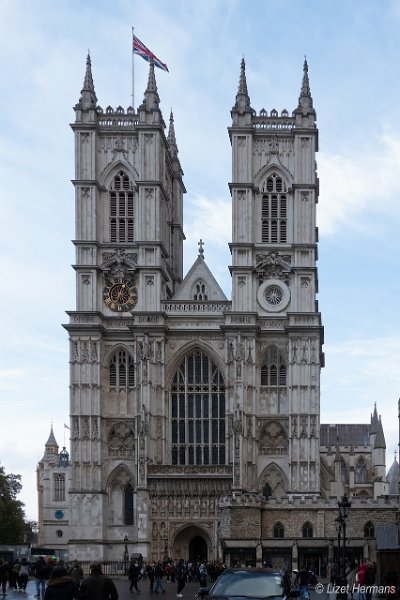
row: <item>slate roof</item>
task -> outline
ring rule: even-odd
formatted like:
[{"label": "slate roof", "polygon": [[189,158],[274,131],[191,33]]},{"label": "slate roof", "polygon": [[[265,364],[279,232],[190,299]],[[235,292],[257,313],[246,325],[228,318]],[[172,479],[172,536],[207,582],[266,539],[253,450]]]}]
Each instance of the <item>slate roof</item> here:
[{"label": "slate roof", "polygon": [[320,445],[326,447],[330,446],[335,447],[337,443],[341,446],[368,446],[370,443],[370,424],[321,424],[320,429]]}]

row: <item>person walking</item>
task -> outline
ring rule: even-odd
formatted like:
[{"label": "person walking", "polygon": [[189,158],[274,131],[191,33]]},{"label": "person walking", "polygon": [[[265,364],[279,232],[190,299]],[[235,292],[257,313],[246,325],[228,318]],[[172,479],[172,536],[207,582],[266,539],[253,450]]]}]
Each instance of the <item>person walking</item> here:
[{"label": "person walking", "polygon": [[48,581],[44,596],[44,600],[77,600],[78,596],[78,587],[73,578],[68,573],[65,567],[61,566],[57,566],[52,569],[51,577]]},{"label": "person walking", "polygon": [[140,568],[137,562],[137,561],[132,559],[129,566],[128,571],[128,577],[130,581],[130,584],[129,591],[132,592],[134,587],[137,594],[141,592],[140,591],[138,587],[138,582],[140,574]]},{"label": "person walking", "polygon": [[9,567],[8,563],[1,558],[0,559],[0,581],[2,589],[2,595],[5,596],[7,595],[6,591],[7,581],[8,581]]},{"label": "person walking", "polygon": [[298,585],[300,591],[300,595],[302,595],[306,600],[310,600],[310,596],[308,588],[308,584],[310,577],[310,572],[304,565],[299,571],[296,576],[295,581],[295,585]]},{"label": "person walking", "polygon": [[176,596],[178,597],[182,597],[183,596],[182,591],[184,588],[186,583],[187,573],[186,567],[183,559],[179,559],[175,569],[175,575],[177,583],[177,592]]},{"label": "person walking", "polygon": [[36,593],[35,597],[44,597],[46,582],[49,576],[49,570],[48,566],[45,561],[44,557],[40,556],[34,566],[34,571],[36,587]]},{"label": "person walking", "polygon": [[20,565],[18,573],[18,583],[19,589],[25,592],[26,590],[27,585],[29,576],[29,565],[26,558],[23,558]]},{"label": "person walking", "polygon": [[152,592],[154,591],[155,568],[154,562],[152,560],[146,567],[146,574],[149,580],[149,591]]},{"label": "person walking", "polygon": [[156,564],[154,573],[155,577],[155,588],[153,592],[158,593],[160,588],[162,593],[165,593],[165,589],[163,585],[163,581],[164,571],[162,564],[159,560],[157,564]]}]

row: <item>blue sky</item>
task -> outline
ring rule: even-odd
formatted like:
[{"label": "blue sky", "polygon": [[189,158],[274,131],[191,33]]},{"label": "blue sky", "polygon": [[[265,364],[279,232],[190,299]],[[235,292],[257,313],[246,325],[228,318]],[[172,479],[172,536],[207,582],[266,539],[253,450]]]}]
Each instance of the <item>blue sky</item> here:
[{"label": "blue sky", "polygon": [[[2,0],[0,4],[0,136],[1,226],[0,247],[2,287],[0,298],[0,404],[1,418],[0,461],[8,471],[23,474],[23,499],[28,517],[37,518],[35,467],[43,452],[52,421],[59,446],[64,445],[64,423],[68,421],[68,352],[65,311],[75,308],[74,273],[70,265],[74,263],[74,191],[70,181],[74,176],[73,108],[82,87],[87,49],[91,51],[95,90],[101,107],[131,105],[131,30],[168,65],[171,73],[155,72],[165,120],[173,107],[179,152],[186,188],[184,221],[186,271],[197,257],[197,240],[205,240],[205,260],[229,297],[230,287],[228,242],[231,236],[229,183],[231,176],[231,154],[227,130],[238,83],[240,60],[245,56],[248,88],[253,109],[293,110],[297,106],[304,56],[308,58],[311,89],[318,118],[320,149],[317,157],[320,186],[318,221],[320,235],[319,258],[319,304],[325,328],[326,366],[322,372],[321,422],[368,422],[375,401],[382,418],[387,444],[387,465],[391,464],[398,441],[397,400],[400,394],[399,241],[400,219],[400,123],[398,116],[400,85],[397,70],[400,63],[400,2],[396,0],[263,0],[155,0],[150,3],[134,0],[93,1]],[[141,103],[148,75],[148,64],[138,57],[135,62],[135,104]]]}]

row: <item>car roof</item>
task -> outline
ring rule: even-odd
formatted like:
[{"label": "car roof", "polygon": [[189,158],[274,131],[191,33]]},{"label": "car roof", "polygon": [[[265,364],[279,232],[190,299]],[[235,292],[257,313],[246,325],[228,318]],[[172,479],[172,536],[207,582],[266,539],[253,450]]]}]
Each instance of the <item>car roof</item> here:
[{"label": "car roof", "polygon": [[281,571],[276,569],[263,567],[243,567],[237,566],[239,567],[230,567],[224,570],[222,574],[230,572],[243,571],[252,573],[257,572],[273,575],[282,575]]}]

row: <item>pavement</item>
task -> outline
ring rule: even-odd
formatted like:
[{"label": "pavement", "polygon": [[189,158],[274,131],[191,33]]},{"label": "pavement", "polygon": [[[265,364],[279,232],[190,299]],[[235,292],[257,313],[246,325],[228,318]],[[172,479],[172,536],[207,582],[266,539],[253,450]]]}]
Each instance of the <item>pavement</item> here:
[{"label": "pavement", "polygon": [[[148,580],[143,580],[139,582],[140,593],[133,592],[129,592],[129,582],[127,578],[119,577],[114,577],[113,580],[117,588],[119,595],[119,600],[127,600],[139,596],[138,600],[176,600],[177,584],[164,581],[164,585],[166,592],[165,594],[157,594],[149,592],[149,584]],[[15,591],[7,589],[7,596],[3,597],[0,592],[0,599],[7,600],[37,600],[36,596],[36,585],[34,579],[30,579],[27,588],[26,592]],[[310,600],[336,600],[336,595],[327,583],[322,583],[314,589],[310,587]],[[195,600],[195,596],[199,587],[199,583],[187,583],[182,593],[183,595],[182,600]],[[357,599],[357,593],[353,597]]]}]

